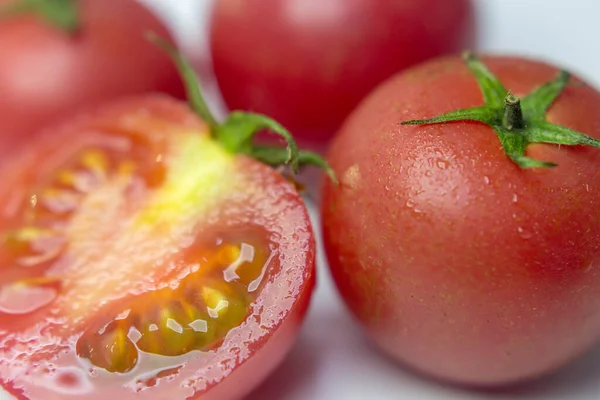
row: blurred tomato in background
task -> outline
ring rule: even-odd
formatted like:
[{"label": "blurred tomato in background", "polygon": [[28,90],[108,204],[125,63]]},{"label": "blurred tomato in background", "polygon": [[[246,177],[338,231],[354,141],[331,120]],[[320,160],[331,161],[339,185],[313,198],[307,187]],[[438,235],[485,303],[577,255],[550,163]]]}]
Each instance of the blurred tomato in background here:
[{"label": "blurred tomato in background", "polygon": [[241,109],[268,114],[292,131],[301,142],[326,143],[349,113],[367,93],[392,74],[429,58],[443,54],[457,52],[473,45],[474,21],[472,3],[467,0],[218,0],[214,5],[210,22],[210,49],[216,76],[225,103],[231,109]]},{"label": "blurred tomato in background", "polygon": [[[36,9],[33,2],[14,0],[0,0],[0,52],[0,155],[5,155],[47,125],[81,108],[91,107],[99,103],[125,95],[156,91],[167,93],[179,98],[183,96],[183,86],[175,68],[165,53],[146,40],[142,34],[147,30],[151,30],[164,37],[170,37],[162,22],[141,4],[133,0],[52,0],[36,3],[45,5]],[[68,19],[69,7],[73,7],[77,20],[73,30],[68,26],[59,27],[58,21]],[[7,11],[20,3],[31,5],[18,12]]]}]

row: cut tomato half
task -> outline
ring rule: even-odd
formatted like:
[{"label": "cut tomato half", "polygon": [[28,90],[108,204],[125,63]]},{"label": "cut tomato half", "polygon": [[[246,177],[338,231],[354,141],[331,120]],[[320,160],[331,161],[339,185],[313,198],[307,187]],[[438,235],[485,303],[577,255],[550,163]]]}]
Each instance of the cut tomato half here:
[{"label": "cut tomato half", "polygon": [[3,387],[19,399],[141,399],[164,400],[240,398],[262,381],[287,353],[307,308],[314,283],[315,242],[307,210],[295,187],[272,168],[245,155],[228,152],[210,136],[208,126],[183,103],[158,95],[120,101],[88,115],[83,115],[58,129],[50,130],[0,171],[0,340],[0,377]]}]

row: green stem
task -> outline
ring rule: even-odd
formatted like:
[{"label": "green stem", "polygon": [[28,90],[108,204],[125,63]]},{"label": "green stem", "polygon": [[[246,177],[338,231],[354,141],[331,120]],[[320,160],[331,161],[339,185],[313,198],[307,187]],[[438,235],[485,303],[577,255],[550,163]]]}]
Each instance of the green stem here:
[{"label": "green stem", "polygon": [[[288,156],[287,152],[282,151],[285,149],[269,146],[255,146],[252,150],[252,156],[258,160],[268,165],[275,166],[285,163]],[[313,152],[301,150],[298,154],[298,164],[300,168],[307,166],[314,166],[324,170],[334,184],[338,184],[337,178],[334,172],[321,156]]]},{"label": "green stem", "polygon": [[[159,37],[154,32],[146,32],[145,36],[148,40],[166,51],[177,67],[182,78],[188,97],[188,102],[193,111],[208,124],[211,137],[230,153],[239,154],[245,154],[272,166],[289,165],[293,173],[298,173],[300,165],[313,165],[324,169],[336,184],[337,182],[335,175],[325,160],[315,153],[300,151],[291,133],[284,127],[276,121],[264,115],[239,111],[232,111],[223,123],[219,123],[212,114],[202,94],[199,81],[192,66],[173,44]],[[256,145],[254,141],[257,134],[264,129],[279,136],[286,141],[286,147],[268,147]]]},{"label": "green stem", "polygon": [[211,135],[214,139],[218,132],[219,124],[211,112],[203,96],[200,83],[196,76],[193,68],[186,58],[170,43],[153,32],[146,32],[145,35],[148,40],[160,47],[167,52],[177,66],[183,80],[189,103],[194,112],[197,114],[209,125]]},{"label": "green stem", "polygon": [[412,125],[435,124],[462,121],[479,121],[491,127],[496,133],[507,156],[521,168],[548,168],[555,167],[556,163],[528,158],[525,154],[528,145],[534,143],[549,143],[561,145],[582,145],[600,148],[600,140],[594,138],[583,133],[574,131],[566,127],[550,123],[546,118],[547,111],[561,94],[569,82],[570,74],[564,70],[559,72],[555,79],[536,88],[521,100],[517,96],[510,94],[496,76],[473,53],[467,52],[463,57],[480,88],[484,101],[483,105],[471,108],[451,111],[444,114],[424,119],[404,121],[401,125]]},{"label": "green stem", "polygon": [[215,139],[223,144],[225,148],[234,153],[244,153],[252,156],[254,146],[253,141],[254,137],[262,130],[267,130],[279,136],[285,140],[287,144],[285,151],[287,156],[281,164],[290,164],[291,168],[294,173],[298,173],[298,166],[299,150],[294,138],[290,132],[277,122],[263,115],[259,114],[234,111],[229,116],[223,124],[217,127],[215,135]]},{"label": "green stem", "polygon": [[503,124],[504,128],[510,131],[524,128],[524,119],[520,99],[516,96],[512,94],[508,94],[504,100],[504,111]]},{"label": "green stem", "polygon": [[36,14],[45,19],[46,21],[68,34],[75,34],[80,26],[80,22],[78,6],[78,0],[19,0],[0,6],[0,20],[8,19],[19,15]]}]

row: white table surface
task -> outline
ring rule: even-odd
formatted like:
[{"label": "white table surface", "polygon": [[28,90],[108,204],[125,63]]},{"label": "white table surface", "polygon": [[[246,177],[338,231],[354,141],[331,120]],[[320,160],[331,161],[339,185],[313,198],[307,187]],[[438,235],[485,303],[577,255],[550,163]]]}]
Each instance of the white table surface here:
[{"label": "white table surface", "polygon": [[[320,247],[319,268],[319,283],[307,318],[296,346],[283,364],[248,400],[352,400],[356,399],[385,400],[478,400],[482,399],[499,400],[517,399],[554,400],[600,400],[600,346],[556,374],[541,380],[516,388],[497,391],[476,392],[447,387],[411,374],[374,351],[350,318],[333,288]],[[539,57],[566,67],[600,88],[600,2],[596,0],[475,0],[479,21],[480,39],[479,50],[518,54]],[[181,45],[198,55],[206,53],[206,10],[212,0],[142,0],[152,6],[175,30]],[[211,105],[222,109],[213,84],[207,81],[212,96]],[[8,400],[12,397],[0,391],[0,400]],[[311,206],[316,224],[318,217]],[[209,60],[204,58],[205,65],[209,65]]]}]

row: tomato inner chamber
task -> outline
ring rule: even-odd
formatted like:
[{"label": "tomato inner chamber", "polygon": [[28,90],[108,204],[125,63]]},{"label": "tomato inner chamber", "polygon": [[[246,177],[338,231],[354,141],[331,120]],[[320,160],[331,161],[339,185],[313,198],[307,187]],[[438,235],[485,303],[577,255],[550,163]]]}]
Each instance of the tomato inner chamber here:
[{"label": "tomato inner chamber", "polygon": [[209,256],[202,256],[200,263],[190,266],[191,272],[174,288],[166,288],[149,292],[131,299],[125,307],[100,326],[85,332],[77,342],[77,352],[80,357],[88,359],[92,364],[111,372],[126,372],[136,367],[139,351],[167,356],[178,356],[194,350],[207,350],[220,343],[228,331],[242,323],[248,313],[248,309],[255,298],[267,266],[269,254],[243,241],[239,244],[219,243]]}]

